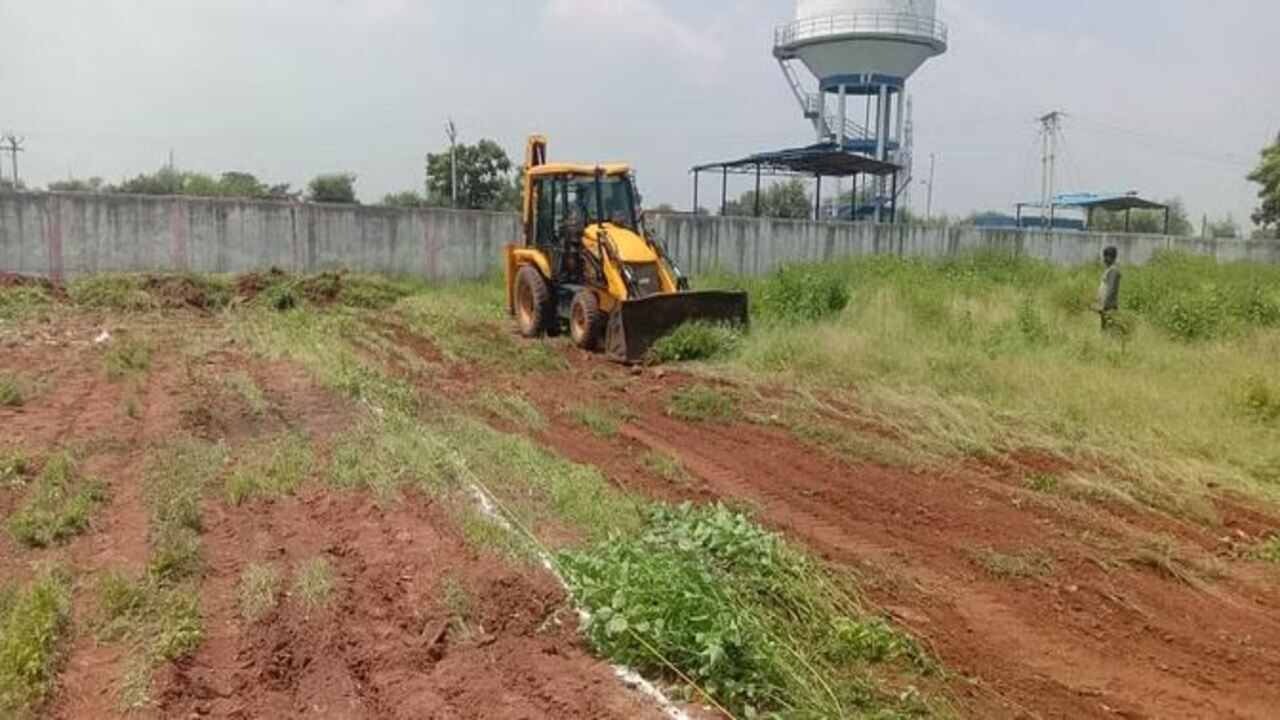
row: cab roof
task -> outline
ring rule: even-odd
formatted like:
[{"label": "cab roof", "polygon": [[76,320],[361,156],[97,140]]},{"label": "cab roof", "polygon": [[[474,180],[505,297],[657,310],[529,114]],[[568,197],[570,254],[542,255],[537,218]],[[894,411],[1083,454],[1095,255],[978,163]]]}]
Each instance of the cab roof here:
[{"label": "cab roof", "polygon": [[631,166],[619,163],[595,165],[559,163],[549,163],[529,169],[529,175],[533,177],[562,176],[582,176],[593,177],[598,167],[605,176],[617,176],[626,175],[631,172]]}]

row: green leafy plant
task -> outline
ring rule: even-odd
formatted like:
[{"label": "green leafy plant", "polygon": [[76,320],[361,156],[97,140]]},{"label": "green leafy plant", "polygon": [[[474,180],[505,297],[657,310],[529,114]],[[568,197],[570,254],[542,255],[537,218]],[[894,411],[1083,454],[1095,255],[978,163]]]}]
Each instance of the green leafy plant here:
[{"label": "green leafy plant", "polygon": [[876,618],[868,617],[851,597],[829,581],[809,559],[740,514],[720,506],[702,507],[652,507],[643,531],[634,536],[617,536],[586,551],[561,553],[560,564],[576,600],[591,612],[584,629],[592,645],[609,657],[646,673],[667,675],[673,666],[738,717],[757,717],[784,711],[794,717],[848,717],[877,710],[888,712],[910,703],[879,691],[867,671],[875,663],[905,660],[910,668],[926,663],[912,642]]},{"label": "green leafy plant", "polygon": [[739,329],[731,325],[706,322],[692,322],[678,326],[675,330],[659,339],[650,350],[649,362],[659,364],[718,359],[732,355],[741,344],[742,335]]},{"label": "green leafy plant", "polygon": [[767,279],[760,290],[759,312],[766,317],[789,322],[814,322],[838,314],[847,307],[851,299],[848,279],[842,276],[836,267],[817,265],[794,265],[781,268]]},{"label": "green leafy plant", "polygon": [[0,589],[3,600],[0,604],[0,713],[8,717],[23,717],[37,706],[47,695],[53,684],[58,650],[70,621],[71,601],[70,579],[61,573],[47,569],[21,591],[11,588]]}]

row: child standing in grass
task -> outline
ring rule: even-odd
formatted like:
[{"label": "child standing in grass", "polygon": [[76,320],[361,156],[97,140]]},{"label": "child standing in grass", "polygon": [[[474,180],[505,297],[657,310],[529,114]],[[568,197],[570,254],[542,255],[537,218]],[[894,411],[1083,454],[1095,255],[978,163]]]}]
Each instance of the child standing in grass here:
[{"label": "child standing in grass", "polygon": [[1098,291],[1098,301],[1094,309],[1101,315],[1101,325],[1103,332],[1110,329],[1114,315],[1119,309],[1119,298],[1121,279],[1121,274],[1116,265],[1118,258],[1118,251],[1115,246],[1105,248],[1103,258],[1105,269]]}]

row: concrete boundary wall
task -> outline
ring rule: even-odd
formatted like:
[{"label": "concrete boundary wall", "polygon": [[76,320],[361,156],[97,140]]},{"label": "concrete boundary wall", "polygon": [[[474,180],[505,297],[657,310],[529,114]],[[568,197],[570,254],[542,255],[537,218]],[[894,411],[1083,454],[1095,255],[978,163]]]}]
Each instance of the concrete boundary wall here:
[{"label": "concrete boundary wall", "polygon": [[[342,268],[354,271],[415,275],[432,280],[474,279],[499,267],[502,247],[520,236],[517,214],[432,209],[412,210],[283,202],[67,193],[0,193],[0,271],[43,275],[58,279],[102,272],[169,272],[236,273],[276,267],[297,273]],[[1280,242],[1208,240],[1159,236],[965,228],[935,228],[656,214],[650,224],[686,272],[695,274],[715,269],[750,274],[764,274],[785,263],[877,254],[942,258],[978,250],[1002,251],[1068,265],[1093,261],[1108,244],[1119,247],[1123,263],[1143,264],[1160,250],[1178,250],[1215,257],[1220,261],[1280,262]]]}]

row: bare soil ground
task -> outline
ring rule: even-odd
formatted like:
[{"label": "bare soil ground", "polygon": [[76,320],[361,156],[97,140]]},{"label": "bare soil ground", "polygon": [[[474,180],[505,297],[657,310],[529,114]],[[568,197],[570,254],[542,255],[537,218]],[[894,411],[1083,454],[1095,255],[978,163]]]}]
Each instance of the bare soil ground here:
[{"label": "bare soil ground", "polygon": [[[619,683],[609,665],[590,656],[577,634],[577,620],[559,584],[544,571],[467,546],[455,521],[426,497],[411,495],[405,502],[383,509],[369,496],[331,492],[310,486],[296,498],[252,501],[238,507],[225,503],[216,487],[203,500],[204,571],[200,592],[205,637],[196,654],[157,669],[148,707],[126,712],[120,694],[136,647],[100,641],[95,633],[96,580],[109,569],[140,575],[148,559],[148,512],[140,489],[148,451],[187,433],[226,445],[233,456],[249,443],[289,431],[305,433],[323,455],[328,439],[356,422],[357,408],[315,385],[297,366],[253,358],[224,338],[212,320],[186,312],[140,321],[153,348],[151,369],[132,382],[108,381],[102,359],[111,343],[94,344],[99,324],[81,317],[7,337],[0,370],[31,378],[40,389],[20,408],[0,408],[4,448],[21,448],[38,458],[64,448],[75,448],[85,474],[105,482],[111,499],[94,515],[91,530],[59,548],[28,551],[0,532],[0,580],[22,582],[40,561],[62,562],[75,570],[74,629],[53,696],[41,715],[54,718],[166,717],[499,718],[661,718],[654,703]],[[285,579],[276,608],[252,623],[242,618],[236,594],[241,574],[250,563],[274,567]],[[325,607],[308,608],[292,595],[288,581],[304,563],[320,558],[334,568],[333,598]],[[231,373],[246,373],[264,392],[266,409],[258,413],[220,387]],[[0,488],[0,510],[7,516],[22,501],[22,488]],[[192,349],[208,339],[212,348]]]},{"label": "bare soil ground", "polygon": [[[490,417],[503,430],[523,433],[574,461],[597,466],[621,487],[664,500],[722,501],[753,508],[762,520],[859,579],[871,603],[916,635],[946,666],[948,688],[964,714],[978,718],[1272,718],[1280,703],[1280,580],[1273,568],[1244,558],[1237,549],[1280,526],[1274,511],[1221,497],[1222,526],[1211,527],[1137,508],[1040,492],[1026,485],[1026,467],[959,460],[950,468],[895,467],[836,456],[776,425],[746,419],[770,414],[769,399],[726,382],[667,371],[632,372],[559,345],[569,369],[513,374],[446,362],[432,343],[391,318],[375,322],[379,334],[437,370],[428,377],[409,367],[388,368],[460,399],[484,391],[524,395],[550,420],[541,430]],[[204,499],[203,643],[195,654],[159,670],[145,717],[659,718],[656,707],[617,681],[610,667],[586,652],[564,593],[546,572],[469,546],[445,508],[419,494],[387,507],[366,494],[333,492],[311,483],[295,498],[228,505],[214,489]],[[44,454],[63,447],[79,447],[88,473],[107,483],[111,497],[87,532],[59,550],[25,551],[0,533],[0,580],[22,580],[41,559],[61,559],[76,568],[75,631],[48,717],[123,717],[118,691],[129,648],[97,642],[92,630],[94,577],[110,568],[141,569],[147,557],[147,514],[139,484],[147,451],[185,432],[225,444],[233,457],[248,444],[289,431],[306,434],[323,457],[333,436],[354,424],[360,410],[318,386],[298,366],[255,358],[224,338],[216,320],[196,311],[177,311],[129,332],[146,332],[155,349],[152,367],[136,385],[107,381],[92,318],[63,319],[10,340],[0,357],[0,370],[32,376],[40,390],[21,408],[0,408],[1,444]],[[741,411],[729,421],[690,422],[671,417],[667,406],[675,391],[706,382],[740,399]],[[237,584],[250,563],[274,567],[285,580],[275,607],[258,621],[245,620],[238,606]],[[291,592],[287,578],[318,557],[335,569],[334,598],[326,607],[309,609]],[[617,434],[594,434],[570,412],[585,401],[626,409]],[[223,377],[242,372],[264,391],[264,412],[218,389]],[[678,460],[686,475],[665,478],[643,460],[655,452]],[[21,490],[0,487],[0,511],[7,515],[21,500]],[[849,424],[850,434],[876,432]]]}]

